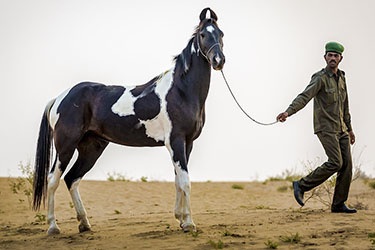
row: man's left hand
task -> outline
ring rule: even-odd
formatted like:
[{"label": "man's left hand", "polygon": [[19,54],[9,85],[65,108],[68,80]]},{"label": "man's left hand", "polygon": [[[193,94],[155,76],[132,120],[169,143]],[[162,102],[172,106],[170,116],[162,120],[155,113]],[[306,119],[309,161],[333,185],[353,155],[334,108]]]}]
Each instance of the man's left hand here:
[{"label": "man's left hand", "polygon": [[353,131],[350,131],[349,134],[350,139],[350,143],[353,145],[355,142],[355,136]]}]

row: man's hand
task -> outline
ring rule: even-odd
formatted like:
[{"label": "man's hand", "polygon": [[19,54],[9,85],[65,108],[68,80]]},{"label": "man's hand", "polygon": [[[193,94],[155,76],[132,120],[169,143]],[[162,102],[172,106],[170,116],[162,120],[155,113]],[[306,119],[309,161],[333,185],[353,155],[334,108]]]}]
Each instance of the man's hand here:
[{"label": "man's hand", "polygon": [[278,120],[276,121],[285,122],[287,117],[288,117],[288,113],[286,112],[282,112],[284,113],[280,113],[277,117],[276,119]]},{"label": "man's hand", "polygon": [[355,142],[355,136],[353,132],[354,131],[351,131],[349,132],[350,142],[352,146]]}]

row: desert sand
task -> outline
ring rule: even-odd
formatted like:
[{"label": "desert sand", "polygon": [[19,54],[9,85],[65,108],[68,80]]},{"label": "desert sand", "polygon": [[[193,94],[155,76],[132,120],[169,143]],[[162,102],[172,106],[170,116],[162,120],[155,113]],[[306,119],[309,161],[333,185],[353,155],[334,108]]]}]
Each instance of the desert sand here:
[{"label": "desert sand", "polygon": [[[348,204],[362,204],[362,209],[356,214],[334,214],[320,202],[311,200],[301,209],[295,201],[291,189],[281,192],[279,187],[290,186],[290,182],[280,181],[238,183],[243,189],[231,188],[234,183],[218,182],[192,183],[192,193],[191,198],[194,221],[199,231],[183,233],[173,215],[175,192],[174,182],[130,182],[82,181],[80,187],[81,196],[85,205],[92,228],[91,232],[79,233],[77,220],[68,190],[62,180],[56,193],[55,210],[61,234],[47,237],[47,223],[35,217],[36,213],[30,209],[25,195],[12,193],[9,184],[13,179],[0,177],[0,249],[213,249],[217,248],[232,249],[267,249],[265,242],[270,241],[277,243],[277,249],[375,249],[375,245],[368,233],[375,233],[375,191],[361,180],[357,180],[352,185]],[[300,239],[297,243],[283,241],[282,238],[295,236],[297,232]],[[42,209],[39,213],[46,216],[46,210]]]}]

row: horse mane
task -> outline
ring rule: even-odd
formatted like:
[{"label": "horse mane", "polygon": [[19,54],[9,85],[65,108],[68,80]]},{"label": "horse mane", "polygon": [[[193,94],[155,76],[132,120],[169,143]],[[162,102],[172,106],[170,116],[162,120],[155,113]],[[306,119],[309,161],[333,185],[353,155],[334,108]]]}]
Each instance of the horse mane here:
[{"label": "horse mane", "polygon": [[192,46],[194,46],[194,47],[197,52],[199,48],[195,48],[195,45],[193,45],[196,35],[199,26],[198,25],[196,29],[189,41],[187,45],[182,51],[180,54],[175,56],[173,60],[174,60],[175,64],[175,74],[182,76],[186,74],[189,70],[191,65],[192,59]]},{"label": "horse mane", "polygon": [[175,63],[175,74],[176,74],[181,77],[187,74],[190,68],[192,60],[192,46],[194,46],[195,52],[195,54],[199,52],[198,48],[195,43],[195,39],[199,30],[203,26],[207,23],[212,23],[216,25],[217,27],[217,24],[215,20],[211,18],[208,18],[201,21],[199,25],[195,27],[195,29],[187,45],[178,56],[177,54],[173,59]]}]

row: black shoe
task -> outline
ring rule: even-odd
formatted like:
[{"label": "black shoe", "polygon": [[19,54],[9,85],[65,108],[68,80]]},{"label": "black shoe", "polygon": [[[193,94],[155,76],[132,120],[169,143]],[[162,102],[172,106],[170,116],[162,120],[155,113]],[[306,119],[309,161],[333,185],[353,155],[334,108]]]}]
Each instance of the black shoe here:
[{"label": "black shoe", "polygon": [[304,199],[304,192],[301,190],[297,181],[293,181],[293,184],[294,196],[299,205],[304,206],[303,197]]},{"label": "black shoe", "polygon": [[340,206],[332,206],[331,211],[333,213],[355,213],[358,211],[355,209],[351,209],[349,208],[344,204]]}]

